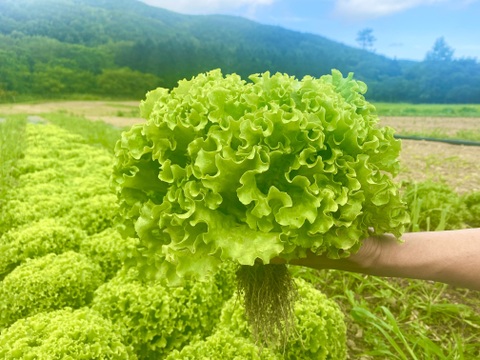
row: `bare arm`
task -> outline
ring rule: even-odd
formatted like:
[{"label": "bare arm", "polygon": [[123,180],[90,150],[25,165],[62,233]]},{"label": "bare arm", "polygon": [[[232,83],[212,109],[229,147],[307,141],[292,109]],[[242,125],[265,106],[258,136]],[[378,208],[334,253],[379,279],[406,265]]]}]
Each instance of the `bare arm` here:
[{"label": "bare arm", "polygon": [[290,264],[305,266],[320,269],[329,268],[363,273],[378,276],[410,278],[437,281],[471,289],[480,290],[480,228],[472,229],[432,232],[405,233],[402,238],[403,244],[389,234],[379,237],[372,237],[365,240],[360,250],[355,254],[346,259],[334,260],[321,256],[310,254],[305,258],[292,260]]}]

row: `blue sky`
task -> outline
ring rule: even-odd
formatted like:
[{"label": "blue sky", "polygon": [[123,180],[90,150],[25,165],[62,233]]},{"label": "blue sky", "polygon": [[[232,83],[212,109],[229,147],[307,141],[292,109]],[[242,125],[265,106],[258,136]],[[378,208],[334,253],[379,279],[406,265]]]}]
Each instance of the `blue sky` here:
[{"label": "blue sky", "polygon": [[185,14],[224,14],[241,16],[263,24],[276,25],[289,29],[316,34],[352,46],[359,46],[355,39],[359,31],[366,28],[371,28],[376,39],[373,47],[376,53],[392,58],[416,60],[422,60],[438,38],[443,36],[447,44],[455,50],[454,57],[458,58],[463,57],[475,58],[480,62],[480,0],[142,0],[143,2]]}]

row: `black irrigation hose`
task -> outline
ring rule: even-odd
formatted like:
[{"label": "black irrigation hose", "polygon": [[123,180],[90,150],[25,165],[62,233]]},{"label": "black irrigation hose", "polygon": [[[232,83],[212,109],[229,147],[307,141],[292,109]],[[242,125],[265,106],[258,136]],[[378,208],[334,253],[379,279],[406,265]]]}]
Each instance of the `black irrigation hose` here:
[{"label": "black irrigation hose", "polygon": [[427,137],[417,136],[395,135],[393,136],[398,139],[415,140],[421,140],[428,141],[441,142],[458,145],[475,146],[480,146],[480,142],[476,141],[463,140],[459,139],[444,139]]}]

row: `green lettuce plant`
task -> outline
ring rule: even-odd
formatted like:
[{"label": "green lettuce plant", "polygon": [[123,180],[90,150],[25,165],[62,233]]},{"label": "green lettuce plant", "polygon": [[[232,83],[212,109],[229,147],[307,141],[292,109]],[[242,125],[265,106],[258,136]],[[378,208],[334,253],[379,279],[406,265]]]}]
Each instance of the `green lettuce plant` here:
[{"label": "green lettuce plant", "polygon": [[41,257],[50,253],[54,253],[58,254],[70,250],[78,250],[81,242],[86,236],[84,232],[78,229],[69,227],[59,223],[58,219],[46,218],[8,231],[0,238],[0,280],[12,270],[27,259]]},{"label": "green lettuce plant", "polygon": [[29,145],[24,152],[24,157],[16,162],[17,179],[16,186],[9,191],[8,198],[8,204],[2,214],[3,227],[7,229],[34,222],[46,217],[53,218],[62,218],[62,222],[71,227],[81,227],[89,234],[99,232],[113,224],[113,219],[118,211],[115,197],[112,193],[108,179],[111,174],[111,168],[112,156],[107,150],[92,146],[86,143],[84,138],[49,124],[43,125],[27,124],[25,133],[26,141]]},{"label": "green lettuce plant", "polygon": [[115,219],[118,214],[118,207],[115,196],[111,193],[101,194],[96,194],[92,193],[89,197],[83,198],[76,201],[75,205],[68,214],[64,216],[64,221],[73,227],[77,227],[85,230],[89,236],[103,231],[112,227],[115,223]]},{"label": "green lettuce plant", "polygon": [[214,320],[219,318],[223,303],[232,296],[234,289],[229,280],[233,275],[232,271],[226,268],[206,282],[188,281],[181,287],[170,288],[162,281],[145,281],[137,270],[133,268],[126,270],[122,270],[112,279],[97,289],[91,307],[113,322],[126,341],[133,346],[138,356],[145,359],[160,359],[165,357],[170,351],[181,348],[192,341],[204,338],[211,333],[215,324]]},{"label": "green lettuce plant", "polygon": [[240,337],[229,331],[224,329],[219,329],[205,340],[198,340],[193,342],[185,347],[180,351],[176,350],[172,351],[166,358],[166,360],[182,360],[199,359],[224,360],[250,359],[253,360],[281,360],[282,358],[272,350],[268,348],[260,350],[251,339]]},{"label": "green lettuce plant", "polygon": [[140,111],[146,122],[125,131],[117,144],[114,180],[125,225],[131,235],[139,237],[147,254],[158,259],[157,265],[169,275],[204,275],[214,272],[222,261],[231,260],[243,265],[253,265],[258,258],[268,264],[272,258],[280,255],[285,258],[304,256],[307,250],[335,257],[346,256],[357,250],[371,227],[376,233],[391,232],[400,237],[408,218],[391,177],[397,173],[400,144],[393,136],[393,129],[379,127],[374,107],[364,99],[365,84],[352,79],[351,73],[346,79],[337,71],[317,79],[308,76],[301,80],[282,74],[252,75],[248,83],[235,74],[223,77],[219,69],[181,82],[171,91],[161,88],[148,93]]},{"label": "green lettuce plant", "polygon": [[122,267],[125,261],[135,253],[138,239],[128,238],[123,238],[115,228],[108,228],[101,232],[85,238],[81,241],[79,248],[79,252],[84,254],[92,260],[100,265],[105,275],[106,280],[112,278]]},{"label": "green lettuce plant", "polygon": [[[286,259],[302,257],[309,251],[334,258],[345,257],[358,250],[363,239],[374,233],[390,232],[400,237],[409,218],[392,179],[398,171],[400,144],[393,136],[393,129],[379,127],[375,108],[362,97],[367,88],[350,74],[345,79],[338,70],[318,79],[308,76],[300,80],[285,74],[258,74],[250,76],[248,83],[235,74],[223,76],[219,69],[180,82],[172,91],[160,88],[150,92],[141,106],[141,112],[146,121],[123,133],[115,149],[116,158],[113,181],[118,196],[126,235],[139,237],[140,243],[138,262],[146,276],[162,276],[173,282],[178,278],[190,276],[202,278],[215,273],[222,262],[229,261],[253,269],[254,264],[269,264],[272,258],[280,256]],[[268,305],[282,288],[288,289],[279,297],[279,304],[291,301],[291,285],[265,292],[271,297],[260,303]],[[276,321],[263,327],[271,332],[282,326]],[[291,314],[291,306],[286,304],[281,313]],[[267,284],[292,282],[268,280]],[[248,270],[243,277],[250,278]],[[257,314],[271,309],[261,309]],[[266,289],[260,285],[254,289]],[[266,277],[273,280],[276,275]]]},{"label": "green lettuce plant", "polygon": [[0,282],[0,329],[9,325],[22,318],[46,311],[59,309],[66,307],[78,308],[91,303],[94,291],[104,282],[104,275],[99,266],[84,255],[70,250],[59,255],[52,253],[45,256],[27,261],[17,267]]},{"label": "green lettuce plant", "polygon": [[19,320],[0,334],[0,358],[6,360],[31,359],[90,359],[135,360],[137,357],[130,345],[126,345],[114,326],[110,321],[105,319],[96,312],[88,308],[83,308],[75,310],[71,308],[67,308],[59,310],[41,313]]},{"label": "green lettuce plant", "polygon": [[[284,347],[277,350],[279,354],[283,353],[285,359],[344,359],[346,355],[346,327],[343,313],[337,304],[304,280],[296,277],[295,282],[298,298],[294,306],[294,314],[295,330]],[[223,308],[218,328],[224,329],[237,335],[248,339],[253,343],[255,339],[247,321],[243,307],[236,298],[232,298]]]},{"label": "green lettuce plant", "polygon": [[295,314],[296,331],[283,348],[273,351],[269,349],[260,349],[252,336],[242,305],[234,295],[223,307],[220,321],[214,333],[206,339],[194,342],[179,351],[173,351],[167,359],[192,359],[203,358],[228,360],[241,358],[250,359],[319,359],[345,359],[347,351],[346,344],[346,327],[344,321],[344,316],[338,305],[301,278],[294,280],[298,288],[299,299],[295,304],[294,316]]}]

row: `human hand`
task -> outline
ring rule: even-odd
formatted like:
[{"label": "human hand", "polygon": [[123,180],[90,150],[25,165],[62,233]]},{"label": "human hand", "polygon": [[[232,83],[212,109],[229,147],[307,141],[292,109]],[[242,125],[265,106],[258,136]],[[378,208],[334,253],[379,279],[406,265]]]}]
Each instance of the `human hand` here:
[{"label": "human hand", "polygon": [[[407,233],[402,236],[402,242],[390,234],[378,236],[372,236],[364,240],[358,252],[346,258],[340,259],[330,259],[324,255],[317,255],[310,252],[306,257],[292,260],[288,262],[289,264],[309,267],[317,269],[335,269],[356,272],[378,276],[407,278],[431,280],[480,291],[480,228],[470,229]],[[272,263],[286,263],[285,259],[275,258]]]},{"label": "human hand", "polygon": [[323,269],[333,269],[357,272],[368,273],[369,269],[373,268],[380,262],[385,260],[384,258],[389,256],[388,254],[393,247],[398,246],[399,240],[390,234],[386,234],[378,236],[372,236],[364,239],[362,245],[358,251],[346,258],[332,259],[323,254],[318,255],[307,250],[307,257],[295,259],[288,261],[280,257],[273,258],[271,261],[272,264],[288,264],[308,267],[320,270]]}]

